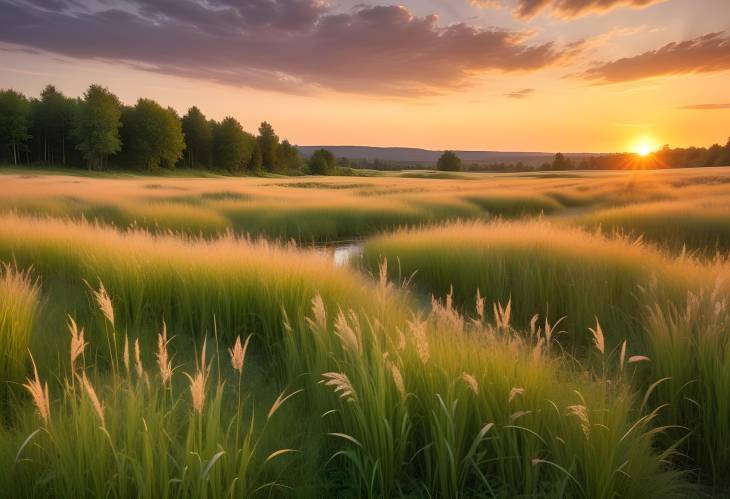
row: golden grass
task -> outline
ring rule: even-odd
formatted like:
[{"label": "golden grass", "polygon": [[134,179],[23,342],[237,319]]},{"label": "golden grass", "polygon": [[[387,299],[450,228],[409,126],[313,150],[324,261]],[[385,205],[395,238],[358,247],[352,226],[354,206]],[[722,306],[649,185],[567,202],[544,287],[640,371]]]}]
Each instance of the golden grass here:
[{"label": "golden grass", "polygon": [[[86,178],[58,175],[1,175],[4,188],[0,195],[0,210],[32,214],[89,218],[123,227],[135,226],[157,231],[171,230],[188,234],[210,236],[223,234],[228,230],[311,242],[361,237],[405,225],[418,225],[457,218],[478,219],[499,216],[510,218],[543,214],[557,217],[587,215],[596,210],[648,203],[729,198],[730,194],[730,168],[627,172],[571,172],[567,174],[465,174],[446,179],[410,178],[391,176],[360,178],[343,177],[282,179],[244,178],[155,178],[128,176],[118,178]],[[627,223],[626,230],[635,229]]]}]

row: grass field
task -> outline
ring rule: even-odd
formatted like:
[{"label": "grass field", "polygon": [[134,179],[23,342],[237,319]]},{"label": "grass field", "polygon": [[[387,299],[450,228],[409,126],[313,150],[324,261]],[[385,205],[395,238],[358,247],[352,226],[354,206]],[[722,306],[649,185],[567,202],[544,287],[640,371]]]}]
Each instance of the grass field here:
[{"label": "grass field", "polygon": [[[1,378],[0,489],[13,497],[538,497],[607,498],[726,497],[730,492],[730,263],[730,167],[691,170],[547,174],[456,174],[445,177],[422,172],[363,177],[254,178],[108,175],[76,176],[66,172],[0,171],[0,374]],[[333,248],[353,240],[362,253],[345,266],[334,265]]]}]

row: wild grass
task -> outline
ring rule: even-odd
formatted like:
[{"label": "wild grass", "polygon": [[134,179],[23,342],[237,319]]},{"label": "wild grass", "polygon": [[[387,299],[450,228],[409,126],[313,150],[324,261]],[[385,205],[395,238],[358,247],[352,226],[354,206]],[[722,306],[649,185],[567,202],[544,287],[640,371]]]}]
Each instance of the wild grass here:
[{"label": "wild grass", "polygon": [[[722,258],[710,259],[712,241],[723,231],[718,221],[697,244],[708,251],[671,256],[672,241],[690,237],[625,228],[625,236],[573,228],[574,220],[611,210],[640,209],[698,199],[697,213],[721,206],[730,186],[726,171],[716,168],[711,176],[705,171],[547,175],[462,175],[447,179],[382,177],[302,179],[77,178],[62,175],[6,178],[9,188],[0,192],[0,259],[18,266],[5,268],[0,284],[0,305],[27,303],[23,332],[2,337],[23,339],[7,351],[19,369],[2,380],[13,381],[0,432],[0,489],[12,497],[490,497],[657,498],[728,494],[730,357],[727,266]],[[391,230],[364,242],[364,263],[372,278],[355,268],[336,268],[327,252],[253,238],[243,233],[311,242],[363,237]]]},{"label": "wild grass", "polygon": [[671,448],[662,454],[654,450],[660,430],[653,425],[660,409],[639,408],[637,398],[625,386],[573,371],[560,355],[552,355],[542,327],[524,335],[511,328],[508,316],[499,325],[486,322],[486,318],[466,319],[447,304],[437,307],[428,318],[413,317],[404,329],[393,328],[374,319],[365,321],[345,311],[328,310],[317,299],[306,330],[291,329],[288,366],[305,364],[310,375],[307,394],[316,393],[316,405],[321,408],[334,447],[329,467],[346,465],[351,474],[350,483],[357,487],[348,494],[369,497],[417,496],[460,497],[512,497],[522,495],[598,498],[621,497],[681,497],[689,491],[678,473],[669,469],[664,462],[671,454]]},{"label": "wild grass", "polygon": [[371,239],[365,245],[363,259],[367,268],[376,268],[384,257],[390,262],[391,275],[413,276],[413,283],[427,294],[444,297],[452,288],[454,299],[460,304],[470,303],[478,290],[488,302],[512,302],[514,316],[524,322],[536,313],[554,322],[561,320],[560,327],[573,333],[564,344],[589,344],[587,332],[599,318],[614,348],[624,337],[638,336],[647,301],[642,289],[651,287],[652,295],[663,302],[681,304],[688,290],[697,290],[714,282],[715,276],[723,271],[722,265],[704,265],[689,258],[669,258],[653,248],[627,238],[612,238],[554,224],[543,219],[527,222],[456,223],[423,229],[408,229]]},{"label": "wild grass", "polygon": [[[495,217],[516,218],[542,214],[562,218],[585,217],[587,224],[593,212],[626,206],[656,203],[703,199],[724,199],[730,192],[728,169],[715,168],[711,176],[704,170],[660,172],[577,172],[565,177],[547,174],[517,175],[460,174],[434,181],[419,174],[412,178],[394,176],[323,178],[317,180],[286,178],[156,178],[130,175],[90,177],[4,174],[2,180],[6,188],[0,194],[0,211],[94,220],[121,228],[136,227],[161,232],[170,230],[188,235],[220,236],[231,230],[238,234],[254,234],[274,238],[293,239],[305,243],[360,238],[399,227],[437,223],[457,218],[479,220]],[[718,224],[702,226],[709,243],[726,237]],[[677,236],[658,231],[656,239],[668,238],[676,243]],[[642,232],[643,227],[626,224],[626,231]],[[649,226],[647,237],[653,236]]]},{"label": "wild grass", "polygon": [[231,337],[257,330],[266,345],[274,349],[282,336],[281,313],[283,309],[292,318],[302,318],[315,294],[320,294],[326,302],[372,310],[374,306],[370,298],[366,279],[346,269],[335,269],[326,253],[274,245],[263,240],[255,241],[229,235],[213,240],[156,235],[140,230],[122,231],[89,223],[5,215],[0,223],[0,258],[15,258],[20,266],[33,265],[37,272],[60,292],[73,296],[78,311],[88,310],[87,283],[94,287],[103,282],[114,304],[119,328],[148,329],[163,317],[172,331],[196,334],[212,333],[216,329]]},{"label": "wild grass", "polygon": [[642,236],[651,241],[675,251],[680,251],[684,248],[711,257],[717,252],[725,254],[730,250],[730,205],[725,198],[711,200],[686,200],[639,204],[597,211],[577,218],[575,223],[592,229],[599,228],[608,233],[619,231],[636,236]]},{"label": "wild grass", "polygon": [[[31,269],[22,271],[15,265],[5,263],[0,266],[0,378],[4,383],[11,382],[17,382],[21,380],[26,371],[25,357],[29,347],[34,323],[39,312],[40,300],[39,285]],[[3,394],[6,387],[2,386]]]},{"label": "wild grass", "polygon": [[[126,350],[107,359],[107,364],[125,366],[121,371],[110,374],[84,360],[83,347],[77,364],[50,381],[41,379],[35,368],[26,385],[32,396],[33,408],[26,404],[18,407],[12,432],[4,429],[0,445],[0,456],[5,472],[0,480],[5,494],[14,497],[137,497],[151,498],[172,497],[269,497],[279,489],[289,486],[284,479],[284,462],[294,449],[270,447],[265,438],[270,420],[275,419],[293,393],[282,393],[259,421],[247,393],[247,383],[243,383],[243,357],[239,358],[241,370],[221,371],[219,364],[228,358],[218,359],[218,370],[213,361],[221,353],[207,351],[203,341],[198,365],[189,374],[175,368],[166,381],[166,371],[153,365],[143,365],[136,348],[134,357]],[[168,344],[161,344],[160,349],[166,352]]]}]

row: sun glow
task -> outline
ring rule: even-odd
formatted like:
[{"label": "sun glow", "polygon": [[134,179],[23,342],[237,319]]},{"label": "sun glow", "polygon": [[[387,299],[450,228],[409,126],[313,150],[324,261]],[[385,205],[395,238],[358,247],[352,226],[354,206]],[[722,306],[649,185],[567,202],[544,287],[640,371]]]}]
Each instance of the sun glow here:
[{"label": "sun glow", "polygon": [[642,157],[647,157],[657,149],[655,146],[653,141],[647,138],[643,138],[634,143],[633,151],[639,156]]}]

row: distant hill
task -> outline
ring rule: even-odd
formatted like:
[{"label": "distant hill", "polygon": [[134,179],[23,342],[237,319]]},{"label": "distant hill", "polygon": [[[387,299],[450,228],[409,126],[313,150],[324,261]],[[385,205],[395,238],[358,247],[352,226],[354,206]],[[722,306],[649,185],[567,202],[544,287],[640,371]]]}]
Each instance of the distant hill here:
[{"label": "distant hill", "polygon": [[[337,158],[346,158],[352,160],[366,160],[370,161],[377,160],[409,164],[435,164],[443,151],[401,147],[338,146],[297,146],[302,156],[309,157],[317,149],[329,149]],[[473,151],[454,151],[463,161],[469,163],[513,163],[522,162],[527,165],[536,166],[552,159],[554,153],[536,152]],[[565,155],[572,158],[580,158],[592,155],[583,153],[569,153]]]}]

